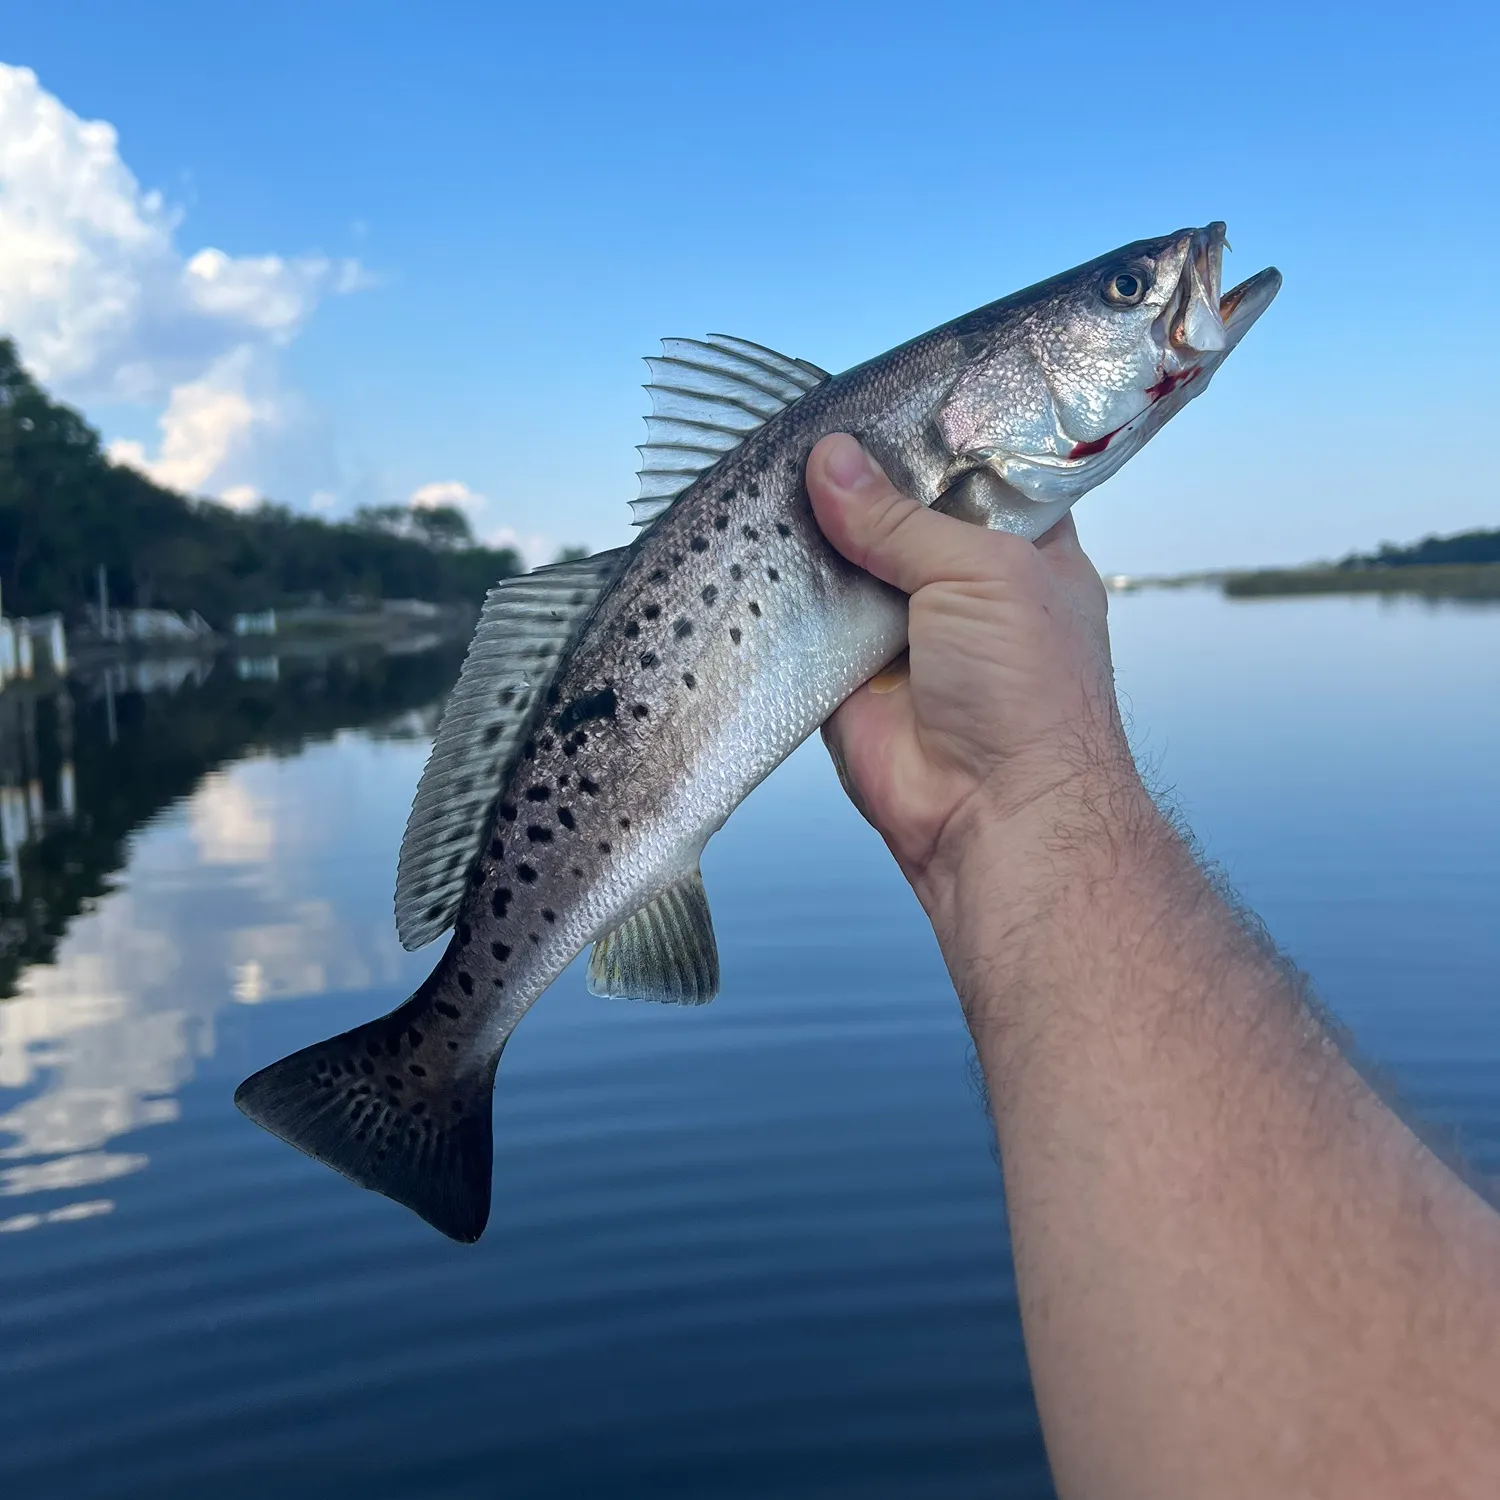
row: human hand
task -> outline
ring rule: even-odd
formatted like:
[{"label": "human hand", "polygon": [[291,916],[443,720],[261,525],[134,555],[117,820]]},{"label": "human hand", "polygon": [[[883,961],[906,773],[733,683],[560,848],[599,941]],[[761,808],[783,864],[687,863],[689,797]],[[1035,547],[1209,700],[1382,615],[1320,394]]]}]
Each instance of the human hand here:
[{"label": "human hand", "polygon": [[821,440],[808,459],[807,483],[815,515],[828,540],[848,559],[910,595],[909,659],[855,692],[826,723],[823,733],[851,798],[883,837],[930,911],[939,885],[953,876],[976,829],[1001,824],[1045,840],[1049,818],[1066,817],[1065,804],[1102,786],[1139,785],[1124,737],[1113,688],[1104,588],[1067,517],[1037,543],[938,514],[901,495],[853,438],[839,433]]}]

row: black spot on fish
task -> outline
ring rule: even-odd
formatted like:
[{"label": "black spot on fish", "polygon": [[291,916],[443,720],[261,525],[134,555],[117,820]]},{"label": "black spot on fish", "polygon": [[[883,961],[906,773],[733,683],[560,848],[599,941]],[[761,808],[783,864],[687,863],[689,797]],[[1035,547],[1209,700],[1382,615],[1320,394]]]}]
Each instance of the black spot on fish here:
[{"label": "black spot on fish", "polygon": [[632,715],[638,720],[642,720],[647,717],[649,713],[649,709],[647,705],[642,703],[637,703],[632,706]]},{"label": "black spot on fish", "polygon": [[[656,583],[666,582],[669,577],[668,571],[663,568],[656,568],[649,576],[648,581]],[[651,617],[648,611],[648,618]]]},{"label": "black spot on fish", "polygon": [[460,946],[467,946],[472,939],[472,930],[469,923],[461,919],[456,926],[456,935]]},{"label": "black spot on fish", "polygon": [[410,1114],[416,1118],[420,1118],[425,1112],[427,1107],[425,1101],[419,1100],[413,1102],[410,1108]]},{"label": "black spot on fish", "polygon": [[624,635],[629,639],[634,639],[638,637],[640,632],[640,627],[638,622],[631,620],[624,626]]},{"label": "black spot on fish", "polygon": [[531,884],[535,882],[537,878],[537,871],[532,867],[527,864],[523,863],[517,867],[517,874],[522,881],[527,884]]},{"label": "black spot on fish", "polygon": [[778,570],[774,567],[767,567],[766,574],[768,580],[774,583],[780,581],[780,575]]},{"label": "black spot on fish", "polygon": [[560,691],[555,684],[548,688],[545,697],[545,702],[548,707],[556,707],[560,699]]},{"label": "black spot on fish", "polygon": [[656,620],[660,616],[661,612],[660,606],[653,604],[649,604],[643,610],[643,614],[646,619],[652,621]]},{"label": "black spot on fish", "polygon": [[621,830],[628,830],[631,826],[631,822],[628,816],[621,816],[618,820]]},{"label": "black spot on fish", "polygon": [[439,1000],[434,1002],[434,1009],[440,1014],[451,1019],[458,1019],[461,1015],[459,1008],[448,1002]]},{"label": "black spot on fish", "polygon": [[578,746],[570,739],[564,742],[562,749],[564,756],[570,759],[576,755]]},{"label": "black spot on fish", "polygon": [[440,905],[433,905],[426,910],[425,915],[425,919],[429,921],[434,921],[440,919],[444,913],[444,908]]},{"label": "black spot on fish", "polygon": [[368,1076],[374,1073],[374,1063],[367,1058],[361,1060],[361,1070]]},{"label": "black spot on fish", "polygon": [[714,524],[715,529],[722,532],[727,529],[729,522],[729,516],[721,514],[715,517]]},{"label": "black spot on fish", "polygon": [[503,979],[496,977],[491,980],[492,987],[498,990],[503,989],[504,985]]},{"label": "black spot on fish", "polygon": [[585,598],[585,594],[581,591],[576,591],[570,598],[570,603],[575,606],[582,604]]},{"label": "black spot on fish", "polygon": [[538,742],[542,751],[551,751],[554,747],[555,742],[552,735],[543,733],[540,737]]},{"label": "black spot on fish", "polygon": [[549,787],[542,785],[533,785],[527,789],[525,795],[528,800],[534,802],[544,802],[549,800],[551,794]]},{"label": "black spot on fish", "polygon": [[612,852],[612,844],[608,841],[600,841],[598,845],[599,852],[607,855]]},{"label": "black spot on fish", "polygon": [[493,725],[487,728],[484,735],[484,744],[491,745],[496,742],[503,732],[503,726]]},{"label": "black spot on fish", "polygon": [[419,1064],[413,1063],[408,1065],[408,1072],[413,1076],[420,1078],[426,1076],[427,1069]]},{"label": "black spot on fish", "polygon": [[731,627],[729,634],[733,643],[738,644],[742,641],[742,632],[740,627]]},{"label": "black spot on fish", "polygon": [[684,560],[683,553],[675,551],[671,553],[671,562],[674,568],[680,567]]},{"label": "black spot on fish", "polygon": [[695,534],[690,543],[691,550],[697,553],[701,553],[707,550],[709,545],[707,538]]},{"label": "black spot on fish", "polygon": [[689,672],[682,675],[682,681],[685,687],[692,690],[696,685],[696,680],[693,674]]},{"label": "black spot on fish", "polygon": [[449,1039],[446,1043],[447,1049],[451,1052],[457,1052],[459,1049],[459,1044],[455,1041]]},{"label": "black spot on fish", "polygon": [[505,689],[498,696],[498,700],[502,706],[508,706],[513,703],[517,695],[514,689]]},{"label": "black spot on fish", "polygon": [[532,932],[528,934],[529,941],[533,944],[539,944],[539,934]]},{"label": "black spot on fish", "polygon": [[526,830],[528,840],[532,843],[550,843],[554,837],[551,829],[537,825],[529,825]]},{"label": "black spot on fish", "polygon": [[543,909],[542,914],[544,922],[551,924],[555,923],[556,919],[556,913],[551,909]]},{"label": "black spot on fish", "polygon": [[522,755],[524,759],[529,761],[535,759],[537,751],[537,745],[535,739],[528,738],[524,743],[522,749]]},{"label": "black spot on fish", "polygon": [[718,590],[716,585],[710,584],[704,587],[701,592],[701,598],[705,605],[711,605],[716,601],[718,594]]},{"label": "black spot on fish", "polygon": [[408,1040],[413,1050],[419,1049],[422,1045],[424,1041],[424,1035],[414,1027],[408,1029]]},{"label": "black spot on fish", "polygon": [[756,541],[760,538],[757,530],[746,523],[742,528],[742,534],[744,538],[750,541]]},{"label": "black spot on fish", "polygon": [[597,795],[600,789],[599,784],[587,776],[579,776],[579,787],[586,795],[593,796]]},{"label": "black spot on fish", "polygon": [[567,787],[570,779],[568,773],[561,773],[557,779],[557,784],[560,790]]},{"label": "black spot on fish", "polygon": [[457,975],[457,983],[466,996],[473,994],[473,981],[471,976],[465,971],[459,971]]},{"label": "black spot on fish", "polygon": [[752,616],[759,618],[762,613],[760,605],[756,601],[751,601],[748,606]]},{"label": "black spot on fish", "polygon": [[739,563],[731,564],[730,571],[731,578],[737,581],[743,577],[743,568]]},{"label": "black spot on fish", "polygon": [[506,914],[512,898],[512,891],[508,888],[501,887],[496,889],[492,896],[491,904],[493,914],[498,918],[503,918]]},{"label": "black spot on fish", "polygon": [[[752,481],[746,484],[746,492],[749,497],[756,498],[760,495],[760,484],[754,481]],[[766,465],[763,459],[757,466],[758,472],[764,472]]]},{"label": "black spot on fish", "polygon": [[693,631],[693,622],[685,617],[677,620],[673,626],[673,635],[680,639],[691,635]]},{"label": "black spot on fish", "polygon": [[641,666],[645,668],[654,668],[659,665],[660,660],[657,654],[653,652],[646,652],[641,655],[640,660]]},{"label": "black spot on fish", "polygon": [[506,822],[514,822],[519,814],[515,804],[507,801],[502,801],[499,805],[499,810],[502,817]]},{"label": "black spot on fish", "polygon": [[576,826],[574,815],[568,807],[560,806],[557,810],[557,817],[560,824],[565,828],[571,830]]},{"label": "black spot on fish", "polygon": [[777,534],[784,538],[791,536],[791,529],[785,522],[777,522],[776,526]]},{"label": "black spot on fish", "polygon": [[492,954],[498,961],[503,962],[507,960],[511,954],[512,950],[510,946],[500,941],[493,941],[491,945]]},{"label": "black spot on fish", "polygon": [[489,847],[489,851],[491,855],[495,860],[500,861],[504,859],[504,845],[502,840],[497,837],[491,840]]},{"label": "black spot on fish", "polygon": [[581,867],[575,865],[571,868],[570,872],[575,879],[584,879],[584,872]]},{"label": "black spot on fish", "polygon": [[556,720],[556,727],[559,733],[565,734],[577,729],[579,725],[593,720],[613,718],[617,710],[617,700],[612,688],[607,687],[588,696],[576,699],[565,708]]}]

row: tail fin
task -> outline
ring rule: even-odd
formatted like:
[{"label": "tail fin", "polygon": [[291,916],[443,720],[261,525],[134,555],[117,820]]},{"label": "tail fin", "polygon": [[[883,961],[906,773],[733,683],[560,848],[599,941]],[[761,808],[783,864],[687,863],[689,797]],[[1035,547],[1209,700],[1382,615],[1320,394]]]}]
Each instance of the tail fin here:
[{"label": "tail fin", "polygon": [[297,1052],[249,1077],[235,1093],[235,1103],[252,1121],[356,1183],[398,1201],[454,1240],[472,1244],[483,1233],[490,1210],[492,1158],[492,1090],[498,1055],[478,1068],[458,1065],[468,1049],[451,1050],[430,1034],[441,1021],[429,1008],[427,986],[387,1016]]}]

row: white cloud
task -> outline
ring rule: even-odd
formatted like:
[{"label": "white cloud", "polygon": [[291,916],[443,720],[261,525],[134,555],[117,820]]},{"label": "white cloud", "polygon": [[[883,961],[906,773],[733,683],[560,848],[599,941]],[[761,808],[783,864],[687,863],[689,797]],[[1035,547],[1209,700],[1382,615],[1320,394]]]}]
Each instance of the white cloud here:
[{"label": "white cloud", "polygon": [[474,491],[460,480],[432,481],[419,487],[409,497],[408,504],[413,508],[435,508],[441,506],[451,506],[471,514],[481,511],[487,504],[486,497]]},{"label": "white cloud", "polygon": [[121,158],[116,131],[106,122],[82,120],[46,91],[31,70],[0,64],[0,330],[12,336],[36,376],[68,399],[162,403],[160,444],[154,457],[138,442],[115,443],[110,455],[178,488],[221,495],[268,494],[293,503],[328,483],[332,461],[322,433],[301,399],[278,384],[275,354],[298,334],[322,299],[369,284],[359,264],[318,255],[235,257],[210,246],[186,255],[175,243],[180,218],[157,193],[143,190]]}]

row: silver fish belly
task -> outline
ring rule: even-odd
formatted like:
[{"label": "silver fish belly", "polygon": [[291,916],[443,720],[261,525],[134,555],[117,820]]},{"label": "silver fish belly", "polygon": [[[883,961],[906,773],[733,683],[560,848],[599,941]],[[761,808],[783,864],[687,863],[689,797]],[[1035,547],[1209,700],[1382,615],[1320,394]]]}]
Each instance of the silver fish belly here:
[{"label": "silver fish belly", "polygon": [[628,549],[536,572],[493,589],[414,804],[398,886],[398,927],[410,947],[451,926],[452,940],[427,982],[392,1014],[294,1054],[245,1081],[235,1098],[251,1118],[359,1183],[398,1200],[456,1239],[475,1240],[488,1220],[492,1150],[489,1103],[497,1062],[519,1019],[581,950],[594,943],[588,981],[595,992],[692,1004],[714,998],[720,966],[698,862],[705,844],[752,789],[906,642],[906,599],[834,553],[815,526],[802,476],[809,451],[828,432],[855,432],[907,492],[979,523],[1037,537],[1092,484],[1111,473],[1199,389],[1274,295],[1280,277],[1268,271],[1219,297],[1222,224],[1135,244],[949,324],[838,377],[740,340],[669,341],[652,365],[654,413],[641,477],[648,530]]}]

